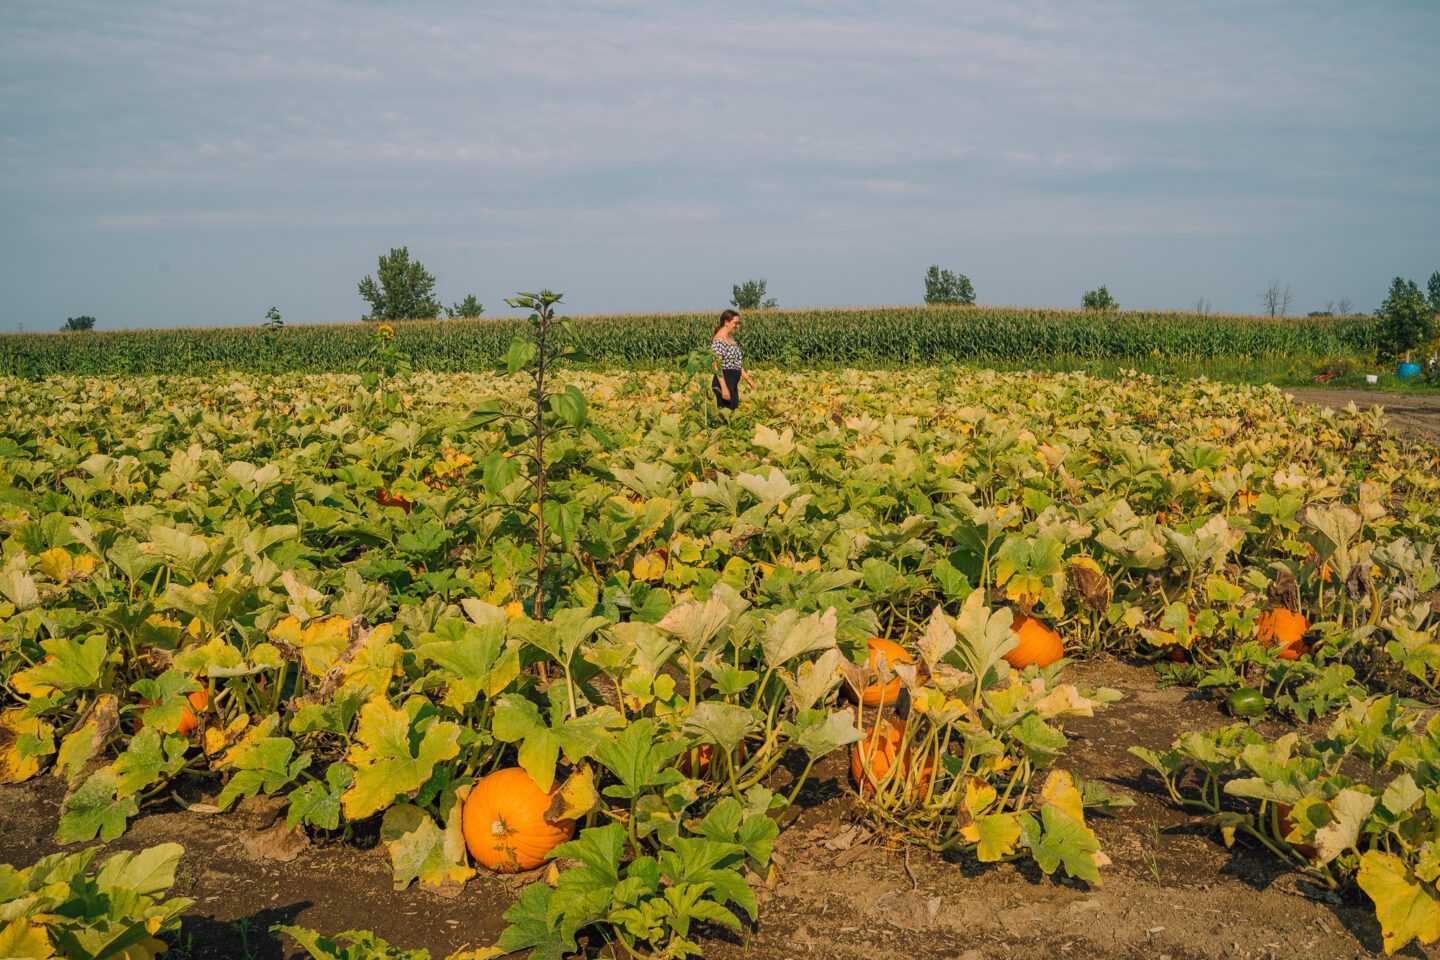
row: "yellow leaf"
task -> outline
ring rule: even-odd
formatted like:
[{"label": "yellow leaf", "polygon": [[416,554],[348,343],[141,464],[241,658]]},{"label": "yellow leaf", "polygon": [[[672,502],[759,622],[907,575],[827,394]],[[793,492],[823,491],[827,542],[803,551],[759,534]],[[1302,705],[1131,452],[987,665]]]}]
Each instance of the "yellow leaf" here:
[{"label": "yellow leaf", "polygon": [[1045,718],[1061,717],[1093,717],[1093,707],[1099,702],[1083,697],[1072,684],[1059,684],[1044,697],[1035,703],[1035,709]]},{"label": "yellow leaf", "polygon": [[632,564],[632,575],[636,581],[651,582],[662,577],[665,570],[665,560],[657,552],[643,555],[637,555]]},{"label": "yellow leaf", "polygon": [[971,777],[967,777],[965,786],[963,804],[966,810],[973,816],[978,817],[987,811],[997,800],[998,794],[995,788],[987,782]]},{"label": "yellow leaf", "polygon": [[23,749],[21,738],[49,743],[50,749],[44,752],[53,752],[53,728],[43,720],[33,717],[26,718],[24,707],[13,707],[0,712],[0,783],[18,783],[29,779],[39,772],[39,753],[34,752],[34,745],[28,750]]},{"label": "yellow leaf", "polygon": [[46,576],[55,581],[66,579],[66,572],[70,570],[73,564],[72,558],[69,552],[63,548],[56,547],[39,554],[37,558],[39,568]]},{"label": "yellow leaf", "polygon": [[593,770],[588,763],[584,763],[571,774],[556,793],[544,818],[549,821],[577,820],[596,806],[600,799],[595,786]]},{"label": "yellow leaf", "polygon": [[1083,801],[1071,775],[1066,771],[1057,769],[1052,771],[1047,778],[1041,792],[1042,803],[1052,805],[1079,823],[1084,824]]},{"label": "yellow leaf", "polygon": [[202,746],[203,751],[206,756],[214,756],[224,750],[242,735],[249,723],[248,715],[242,713],[228,723],[224,729],[212,726],[206,728],[203,735]]},{"label": "yellow leaf", "polygon": [[449,955],[445,960],[495,960],[507,954],[498,947],[491,946],[474,949],[463,949]]},{"label": "yellow leaf", "polygon": [[1431,888],[1419,882],[1401,859],[1393,854],[1371,849],[1362,855],[1357,877],[1358,884],[1374,903],[1384,939],[1384,947],[1388,955],[1417,938],[1426,945],[1440,939],[1440,904]]},{"label": "yellow leaf", "polygon": [[26,917],[17,917],[0,929],[0,956],[8,958],[24,958],[24,960],[48,960],[56,955],[52,946],[45,927],[31,922]]}]

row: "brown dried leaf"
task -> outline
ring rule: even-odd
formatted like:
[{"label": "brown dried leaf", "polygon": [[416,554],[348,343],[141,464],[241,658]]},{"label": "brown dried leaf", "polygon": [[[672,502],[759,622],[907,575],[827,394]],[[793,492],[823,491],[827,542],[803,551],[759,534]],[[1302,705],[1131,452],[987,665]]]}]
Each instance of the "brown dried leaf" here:
[{"label": "brown dried leaf", "polygon": [[1299,610],[1299,588],[1297,580],[1289,570],[1280,569],[1266,592],[1271,606],[1292,610]]},{"label": "brown dried leaf", "polygon": [[308,838],[299,824],[292,832],[282,821],[266,829],[246,834],[241,837],[242,845],[250,857],[281,862],[291,862],[310,846]]}]

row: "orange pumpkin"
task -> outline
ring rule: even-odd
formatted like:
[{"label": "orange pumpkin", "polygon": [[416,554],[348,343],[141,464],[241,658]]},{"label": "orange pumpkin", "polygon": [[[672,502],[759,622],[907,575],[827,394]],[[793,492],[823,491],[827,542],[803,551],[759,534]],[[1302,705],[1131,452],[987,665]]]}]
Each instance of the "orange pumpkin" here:
[{"label": "orange pumpkin", "polygon": [[1280,608],[1265,612],[1256,623],[1256,639],[1267,648],[1277,643],[1281,644],[1280,658],[1287,660],[1298,660],[1300,656],[1309,653],[1310,647],[1304,643],[1303,638],[1309,627],[1309,623],[1303,614]]},{"label": "orange pumpkin", "polygon": [[1012,621],[1011,630],[1019,637],[1019,644],[1003,657],[1013,668],[1022,669],[1030,665],[1049,666],[1064,656],[1063,642],[1059,634],[1047,625],[1037,619],[1021,614]]},{"label": "orange pumpkin", "polygon": [[[701,744],[682,753],[677,764],[677,768],[685,776],[703,780],[710,768],[712,756],[715,748],[713,744]],[[738,766],[744,759],[746,755],[746,744],[743,740],[738,744],[735,754],[735,762]]]},{"label": "orange pumpkin", "polygon": [[[877,735],[875,726],[871,725],[864,733],[864,738],[851,746],[851,774],[863,796],[872,792],[871,779],[879,783],[895,763],[902,746],[904,727],[893,719],[887,719]],[[934,770],[934,757],[930,756],[915,789],[924,790]],[[901,768],[896,775],[902,779],[909,775],[910,759],[907,752],[901,759]]]},{"label": "orange pumpkin", "polygon": [[[1277,802],[1277,812],[1280,823],[1281,835],[1281,840],[1296,828],[1296,823],[1292,818],[1293,806],[1283,802]],[[1319,852],[1313,845],[1301,842],[1293,843],[1286,842],[1300,855],[1309,859],[1314,859]]]},{"label": "orange pumpkin", "polygon": [[397,507],[403,510],[407,515],[411,512],[413,505],[412,501],[402,495],[392,494],[387,489],[382,489],[377,493],[375,498],[377,503],[383,506],[390,507]]},{"label": "orange pumpkin", "polygon": [[496,872],[513,873],[537,868],[549,860],[553,849],[573,836],[575,828],[574,820],[548,821],[545,816],[559,787],[558,783],[549,793],[544,792],[522,768],[514,767],[494,771],[475,784],[465,802],[462,813],[462,831],[468,850],[475,861]]},{"label": "orange pumpkin", "polygon": [[[209,705],[209,696],[208,689],[202,688],[189,694],[186,698],[188,702],[183,708],[177,731],[181,736],[188,736],[199,728],[200,722],[198,714],[205,711]],[[154,706],[153,702],[142,698],[141,703],[146,706]]]},{"label": "orange pumpkin", "polygon": [[205,711],[209,705],[209,698],[208,689],[203,688],[187,695],[188,705],[183,708],[178,730],[181,735],[188,736],[199,728],[200,723],[198,714]]},{"label": "orange pumpkin", "polygon": [[883,638],[870,638],[868,642],[869,646],[869,668],[878,671],[881,663],[885,664],[886,670],[893,676],[886,684],[872,683],[862,691],[861,701],[866,706],[876,706],[893,703],[898,698],[901,687],[901,680],[893,675],[895,665],[901,663],[914,663],[914,657],[896,642]]},{"label": "orange pumpkin", "polygon": [[[1170,661],[1177,663],[1184,663],[1189,662],[1191,658],[1189,650],[1178,643],[1166,648],[1165,657]],[[1194,626],[1196,619],[1196,612],[1192,609],[1188,611],[1188,622],[1190,626]]]}]

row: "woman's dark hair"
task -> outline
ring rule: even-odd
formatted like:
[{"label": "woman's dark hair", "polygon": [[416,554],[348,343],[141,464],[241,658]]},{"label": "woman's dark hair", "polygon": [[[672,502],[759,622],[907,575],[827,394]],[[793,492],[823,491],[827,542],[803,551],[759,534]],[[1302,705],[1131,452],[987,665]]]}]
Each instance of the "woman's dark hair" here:
[{"label": "woman's dark hair", "polygon": [[712,333],[712,337],[716,334],[732,319],[740,315],[739,312],[733,309],[726,309],[720,316],[719,320]]}]

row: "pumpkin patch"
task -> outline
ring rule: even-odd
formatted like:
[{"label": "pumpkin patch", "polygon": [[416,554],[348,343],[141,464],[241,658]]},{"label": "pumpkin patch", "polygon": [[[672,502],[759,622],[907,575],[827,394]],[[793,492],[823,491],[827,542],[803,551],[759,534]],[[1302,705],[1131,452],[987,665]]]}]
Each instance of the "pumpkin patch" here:
[{"label": "pumpkin patch", "polygon": [[[334,854],[389,863],[383,888],[409,911],[493,899],[496,928],[484,935],[459,920],[453,948],[680,957],[721,949],[720,936],[770,937],[785,886],[828,872],[864,889],[911,867],[897,911],[938,931],[979,884],[1025,883],[1045,910],[1113,880],[1178,903],[1169,856],[1211,834],[1250,870],[1287,870],[1347,901],[1332,936],[1370,942],[1344,925],[1356,907],[1374,905],[1378,946],[1428,937],[1410,921],[1440,907],[1427,855],[1440,795],[1428,710],[1440,701],[1440,624],[1429,604],[1440,584],[1440,457],[1385,430],[1376,413],[1311,411],[1270,390],[1207,382],[932,370],[764,372],[739,415],[715,416],[706,373],[549,371],[544,472],[514,412],[537,407],[523,343],[502,374],[417,372],[388,354],[361,374],[0,380],[0,675],[0,787],[11,810],[42,798],[52,842],[79,850],[153,832],[161,818],[212,815],[223,830],[276,810],[264,841],[305,866]],[[1138,747],[1124,777],[1108,733],[1122,728]],[[1151,711],[1183,735],[1166,751],[1146,725]],[[1111,850],[1106,838],[1141,836],[1153,874],[1130,843]],[[401,350],[414,329],[395,324],[384,349]],[[1149,820],[1190,826],[1150,841]],[[1155,934],[1155,949],[1184,954],[1171,934]],[[484,873],[529,874],[513,887]],[[335,950],[299,932],[302,949]]]}]

